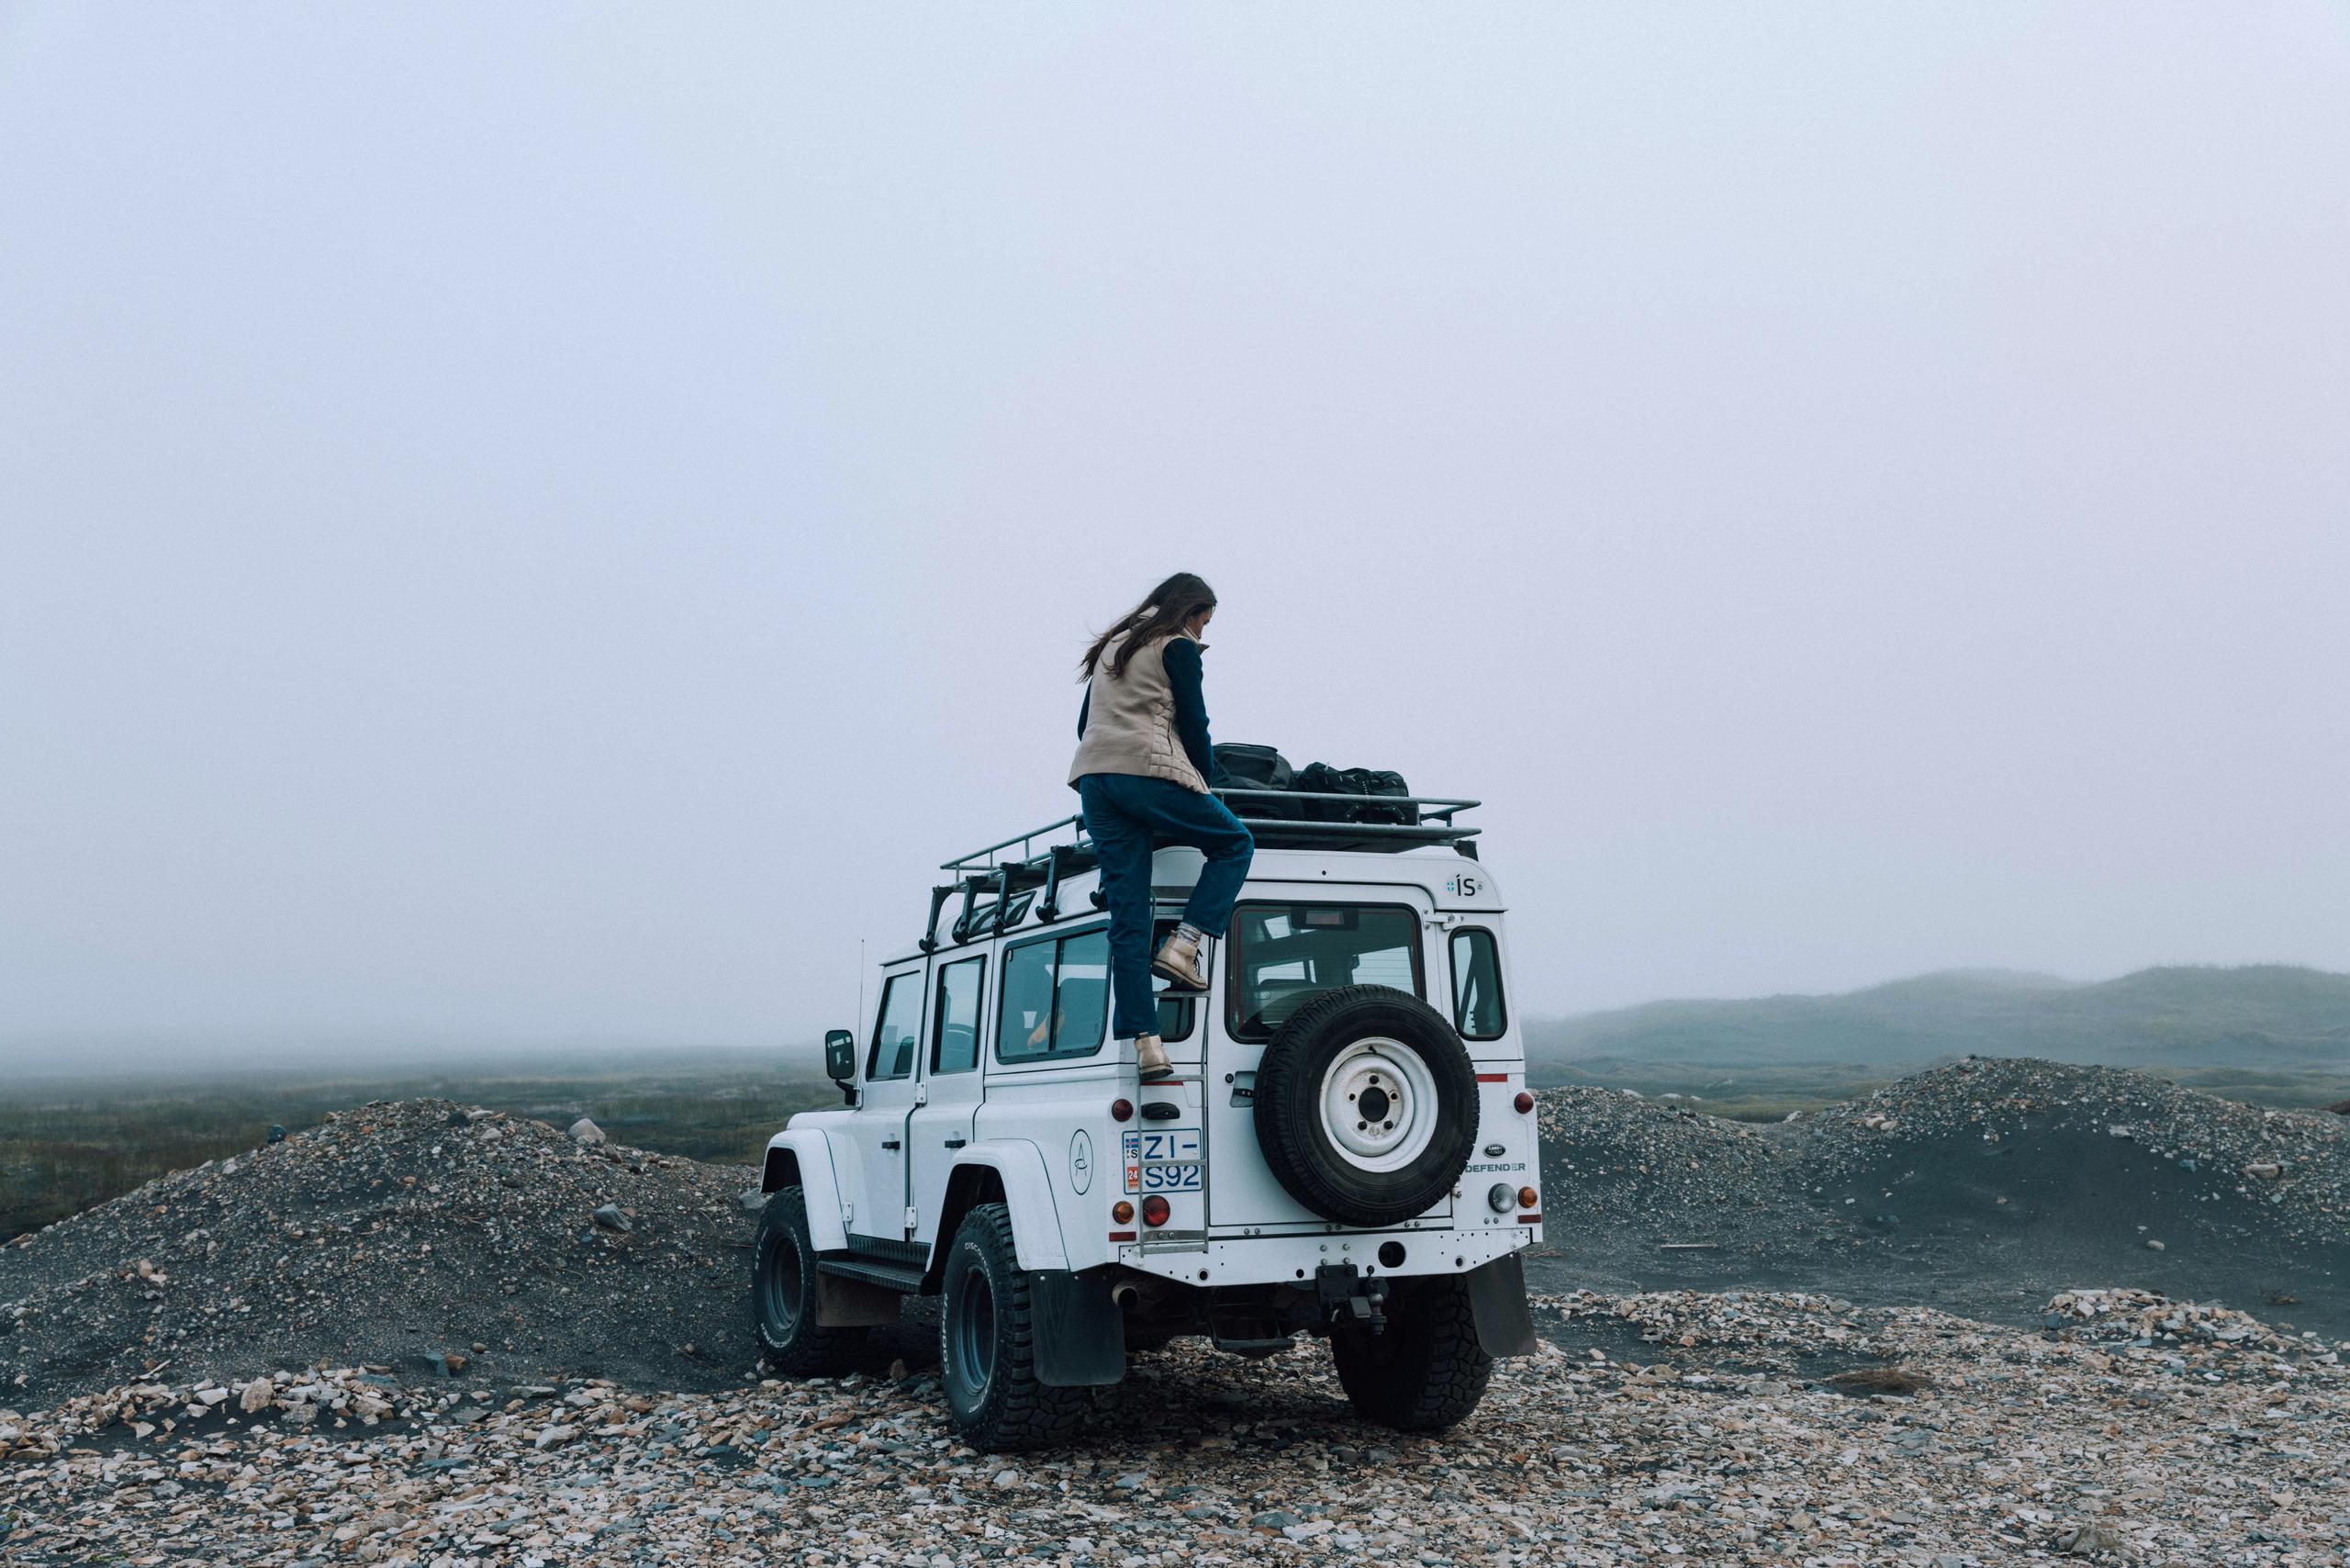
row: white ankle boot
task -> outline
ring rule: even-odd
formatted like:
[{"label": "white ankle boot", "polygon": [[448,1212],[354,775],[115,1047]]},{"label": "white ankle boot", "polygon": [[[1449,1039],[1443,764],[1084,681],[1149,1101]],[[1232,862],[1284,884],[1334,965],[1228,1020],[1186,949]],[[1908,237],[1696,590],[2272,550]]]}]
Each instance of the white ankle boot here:
[{"label": "white ankle boot", "polygon": [[1199,967],[1199,943],[1172,933],[1161,946],[1152,964],[1153,972],[1169,980],[1170,994],[1206,992],[1209,988],[1208,980]]},{"label": "white ankle boot", "polygon": [[1136,1037],[1135,1045],[1140,1081],[1147,1083],[1162,1081],[1173,1076],[1174,1070],[1158,1036],[1155,1035],[1145,1035]]}]

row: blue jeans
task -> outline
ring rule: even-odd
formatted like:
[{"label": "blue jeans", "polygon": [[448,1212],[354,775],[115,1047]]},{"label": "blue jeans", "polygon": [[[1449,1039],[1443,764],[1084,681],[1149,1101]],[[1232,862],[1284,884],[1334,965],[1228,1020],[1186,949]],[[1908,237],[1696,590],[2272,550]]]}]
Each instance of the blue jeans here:
[{"label": "blue jeans", "polygon": [[1158,1010],[1151,981],[1152,855],[1157,843],[1198,847],[1206,859],[1185,907],[1183,919],[1212,935],[1223,935],[1253,857],[1254,840],[1248,828],[1218,800],[1163,779],[1120,774],[1087,774],[1077,781],[1085,825],[1098,853],[1101,882],[1110,919],[1108,938],[1113,1002],[1113,1037],[1121,1040],[1158,1032]]}]

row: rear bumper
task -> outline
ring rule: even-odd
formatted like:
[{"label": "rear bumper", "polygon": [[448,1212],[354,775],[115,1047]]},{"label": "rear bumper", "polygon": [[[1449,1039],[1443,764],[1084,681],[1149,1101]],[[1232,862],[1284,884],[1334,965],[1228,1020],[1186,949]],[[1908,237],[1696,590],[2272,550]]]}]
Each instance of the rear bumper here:
[{"label": "rear bumper", "polygon": [[[1216,1286],[1287,1283],[1311,1280],[1326,1265],[1352,1263],[1369,1275],[1400,1277],[1467,1273],[1539,1242],[1540,1226],[1524,1225],[1508,1229],[1350,1231],[1337,1234],[1225,1237],[1176,1236],[1117,1245],[1114,1262],[1184,1284]],[[1402,1249],[1401,1261],[1382,1261],[1382,1252],[1391,1246]]]}]

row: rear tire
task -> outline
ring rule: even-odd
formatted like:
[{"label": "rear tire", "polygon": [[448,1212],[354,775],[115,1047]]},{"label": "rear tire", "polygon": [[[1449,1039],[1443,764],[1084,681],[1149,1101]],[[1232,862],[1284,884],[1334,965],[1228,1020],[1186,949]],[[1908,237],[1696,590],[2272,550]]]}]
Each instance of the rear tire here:
[{"label": "rear tire", "polygon": [[1388,1301],[1385,1331],[1377,1335],[1349,1325],[1333,1329],[1331,1346],[1340,1382],[1359,1416],[1379,1424],[1408,1432],[1433,1432],[1451,1427],[1473,1412],[1488,1384],[1493,1362],[1478,1342],[1467,1280],[1449,1275],[1395,1281]]},{"label": "rear tire", "polygon": [[1018,1266],[1007,1206],[988,1203],[971,1208],[956,1235],[946,1264],[941,1317],[941,1372],[951,1421],[963,1439],[984,1452],[1013,1451],[1066,1441],[1076,1434],[1088,1402],[1085,1389],[1048,1387],[1035,1377],[1036,1327],[1027,1272]]},{"label": "rear tire", "polygon": [[755,1334],[767,1365],[781,1375],[804,1377],[833,1374],[845,1370],[864,1345],[867,1331],[862,1327],[823,1327],[816,1323],[817,1260],[808,1224],[803,1189],[792,1185],[775,1192],[761,1213],[755,1250],[751,1306]]}]

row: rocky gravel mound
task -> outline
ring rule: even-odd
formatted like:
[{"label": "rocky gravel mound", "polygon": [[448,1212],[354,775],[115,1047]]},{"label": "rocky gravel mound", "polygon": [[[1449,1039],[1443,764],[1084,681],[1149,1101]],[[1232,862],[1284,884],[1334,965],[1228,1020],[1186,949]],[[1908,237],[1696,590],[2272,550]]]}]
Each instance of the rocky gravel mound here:
[{"label": "rocky gravel mound", "polygon": [[[1670,1562],[1971,1565],[2092,1558],[2144,1564],[2336,1563],[2350,1531],[2350,1374],[2330,1349],[2086,1342],[2079,1335],[1990,1327],[1927,1310],[1869,1308],[1815,1295],[1665,1294],[1623,1298],[1583,1294],[1549,1304],[1567,1320],[1619,1335],[1622,1350],[1562,1350],[1501,1364],[1481,1410],[1443,1437],[1405,1437],[1356,1421],[1318,1343],[1256,1362],[1215,1355],[1188,1341],[1139,1359],[1067,1450],[1010,1458],[976,1454],[951,1435],[930,1370],[662,1395],[588,1379],[475,1392],[352,1372],[108,1390],[38,1415],[1,1414],[0,1554],[18,1563],[357,1562],[387,1564],[902,1564],[928,1568],[1033,1561],[1059,1568],[1322,1562],[1508,1568]],[[1848,1375],[1807,1364],[1823,1343],[1861,1362]]]},{"label": "rocky gravel mound", "polygon": [[2070,1066],[2027,1058],[1971,1058],[1902,1080],[1862,1100],[1832,1107],[1808,1124],[1807,1164],[1815,1176],[1830,1179],[1875,1168],[1887,1153],[1956,1139],[1995,1148],[2022,1140],[2046,1145],[2077,1137],[2132,1147],[2258,1207],[2262,1226],[2289,1240],[2337,1244],[2350,1229],[2350,1121],[2323,1113],[2268,1110],[2177,1087],[2165,1081],[2124,1070]]},{"label": "rocky gravel mound", "polygon": [[1631,1093],[1585,1085],[1542,1090],[1538,1109],[1546,1183],[1567,1193],[1578,1226],[1628,1227],[1667,1240],[1688,1231],[1708,1237],[1742,1216],[1760,1213],[1779,1201],[1785,1162],[1785,1149],[1749,1126],[1651,1101]]},{"label": "rocky gravel mound", "polygon": [[0,1400],[44,1402],[84,1390],[196,1376],[249,1379],[258,1368],[361,1363],[394,1375],[532,1382],[583,1372],[662,1388],[705,1389],[739,1382],[748,1366],[744,1318],[752,1215],[738,1198],[755,1173],[610,1145],[587,1127],[579,1138],[528,1119],[431,1100],[367,1104],[275,1145],[165,1178],[0,1249]]},{"label": "rocky gravel mound", "polygon": [[1670,1284],[1820,1290],[1862,1300],[1929,1304],[1997,1320],[2029,1324],[2055,1292],[2082,1285],[2134,1287],[2181,1299],[2221,1298],[2230,1305],[2350,1335],[2350,1121],[2320,1113],[2263,1111],[2130,1071],[2021,1059],[1973,1059],[1908,1077],[1865,1098],[1787,1124],[1756,1128],[1600,1088],[1546,1089],[1540,1112],[1546,1182],[1565,1199],[1546,1204],[1547,1255],[1529,1260],[1529,1279],[1552,1291],[1582,1286],[1619,1293]]}]

